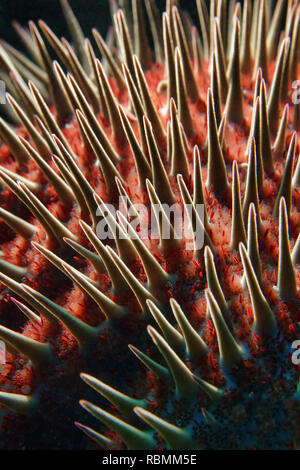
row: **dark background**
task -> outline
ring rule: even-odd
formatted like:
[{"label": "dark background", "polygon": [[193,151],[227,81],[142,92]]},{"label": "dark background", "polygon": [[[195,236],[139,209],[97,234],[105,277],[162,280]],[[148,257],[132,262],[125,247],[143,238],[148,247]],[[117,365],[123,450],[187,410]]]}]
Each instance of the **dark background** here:
[{"label": "dark background", "polygon": [[[0,37],[15,45],[19,45],[19,40],[11,25],[12,21],[16,20],[24,26],[30,18],[35,21],[39,19],[45,20],[58,36],[65,35],[68,39],[69,35],[67,31],[59,0],[0,0]],[[80,23],[85,34],[91,38],[91,27],[97,27],[103,36],[111,22],[109,0],[68,0]],[[182,0],[180,3],[183,8],[189,10],[196,22],[197,20],[195,0]],[[161,11],[165,8],[165,0],[155,0]]]}]

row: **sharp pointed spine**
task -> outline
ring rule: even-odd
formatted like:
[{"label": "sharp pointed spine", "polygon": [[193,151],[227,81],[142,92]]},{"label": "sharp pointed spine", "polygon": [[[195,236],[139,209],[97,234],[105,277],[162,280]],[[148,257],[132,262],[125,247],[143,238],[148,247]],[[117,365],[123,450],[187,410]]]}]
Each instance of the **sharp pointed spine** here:
[{"label": "sharp pointed spine", "polygon": [[0,325],[0,338],[9,344],[16,349],[22,354],[29,358],[32,363],[36,366],[45,361],[49,361],[51,354],[49,344],[41,343],[32,339],[27,337],[23,334],[15,332],[5,327]]},{"label": "sharp pointed spine", "polygon": [[[194,246],[194,256],[201,259],[203,256],[203,248],[207,245],[213,249],[213,243],[207,231],[204,226],[204,217],[202,218],[202,214],[201,207],[195,207],[190,194],[183,179],[182,175],[177,175],[177,180],[180,191],[181,196],[184,204],[184,209],[186,210],[190,223],[192,229],[192,233]],[[202,210],[205,211],[205,206]]]},{"label": "sharp pointed spine", "polygon": [[20,309],[29,320],[32,323],[39,327],[42,326],[42,320],[40,316],[36,314],[24,304],[19,301],[13,297],[11,297],[11,299],[16,306]]},{"label": "sharp pointed spine", "polygon": [[214,261],[213,254],[210,248],[207,246],[205,249],[204,254],[206,274],[207,281],[208,287],[215,299],[221,311],[223,316],[226,316],[228,312],[228,307],[225,299],[224,294],[219,281],[218,278]]},{"label": "sharp pointed spine", "polygon": [[297,70],[299,59],[299,45],[300,37],[299,33],[300,23],[300,10],[299,5],[295,13],[295,17],[291,39],[291,46],[289,58],[288,69],[288,76],[290,81],[293,81],[297,79]]},{"label": "sharp pointed spine", "polygon": [[0,208],[0,216],[3,221],[14,231],[26,239],[31,239],[29,238],[33,237],[37,230],[37,228],[33,225],[24,220],[8,211],[2,208]]},{"label": "sharp pointed spine", "polygon": [[166,318],[164,314],[160,310],[150,299],[147,303],[151,314],[160,328],[166,340],[170,347],[177,351],[182,349],[183,343],[183,337],[171,324]]},{"label": "sharp pointed spine", "polygon": [[209,19],[207,10],[206,5],[204,0],[196,0],[197,11],[199,17],[202,36],[202,38],[204,49],[204,56],[206,60],[208,60],[210,48],[209,24]]},{"label": "sharp pointed spine", "polygon": [[185,430],[171,424],[150,412],[140,407],[135,407],[134,410],[137,415],[151,427],[157,431],[164,439],[167,443],[170,449],[193,449],[195,445],[189,432]]},{"label": "sharp pointed spine", "polygon": [[116,184],[118,188],[119,194],[121,201],[120,201],[123,205],[126,211],[127,218],[131,223],[131,221],[139,219],[139,214],[130,198],[128,194],[128,187],[126,188],[124,184],[117,178],[116,179]]},{"label": "sharp pointed spine", "polygon": [[155,361],[154,361],[138,349],[135,347],[129,344],[129,348],[133,353],[151,372],[152,373],[161,380],[168,382],[170,381],[170,374],[167,368],[162,366]]},{"label": "sharp pointed spine", "polygon": [[259,204],[259,200],[257,182],[257,166],[256,147],[255,140],[256,139],[252,138],[250,148],[250,152],[248,162],[248,166],[246,187],[244,199],[243,204],[243,214],[244,222],[247,222],[249,209],[250,204],[253,203],[255,207],[257,216],[257,221],[258,229],[260,229],[261,223],[260,219]]},{"label": "sharp pointed spine", "polygon": [[51,150],[48,145],[44,138],[38,132],[35,127],[27,116],[22,109],[10,94],[6,94],[7,98],[12,107],[34,142],[39,152],[44,159],[47,160],[52,156]]},{"label": "sharp pointed spine", "polygon": [[[251,125],[251,130],[248,142],[248,154],[251,153],[251,149],[252,139],[256,140],[255,141],[256,157],[256,172],[257,186],[259,194],[263,191],[264,172],[262,156],[261,125],[261,101],[260,97],[257,97],[254,108]],[[265,136],[262,137],[265,138]]]},{"label": "sharp pointed spine", "polygon": [[241,43],[241,69],[243,73],[249,73],[251,70],[251,49],[250,45],[251,25],[251,3],[249,0],[245,0],[243,8],[242,28]]},{"label": "sharp pointed spine", "polygon": [[269,60],[273,60],[275,57],[275,52],[277,49],[281,26],[282,16],[285,0],[278,0],[275,5],[275,7],[271,22],[269,28],[267,39],[267,47]]},{"label": "sharp pointed spine", "polygon": [[139,237],[137,233],[126,219],[121,212],[117,212],[120,221],[122,226],[128,235],[138,254],[142,262],[147,278],[148,284],[152,292],[161,292],[161,290],[166,284],[169,278],[167,274],[163,269],[156,259],[149,250]]},{"label": "sharp pointed spine", "polygon": [[207,212],[205,199],[204,194],[204,188],[202,178],[201,163],[199,147],[196,145],[194,148],[194,179],[193,202],[196,208],[198,203],[203,205],[203,220],[205,229],[208,230],[209,226]]},{"label": "sharp pointed spine", "polygon": [[115,181],[116,176],[117,178],[122,179],[120,174],[115,166],[100,143],[88,122],[82,113],[77,109],[76,114],[79,123],[85,135],[99,162],[105,183],[106,189],[107,194],[111,196],[115,196],[117,192]]},{"label": "sharp pointed spine", "polygon": [[171,223],[170,218],[166,213],[162,204],[153,186],[149,180],[146,180],[147,191],[151,205],[153,209],[156,220],[158,226],[160,238],[160,246],[163,252],[166,254],[172,253],[172,251],[180,246],[180,242],[179,237],[176,233]]},{"label": "sharp pointed spine", "polygon": [[217,127],[219,128],[222,117],[221,110],[220,90],[219,85],[219,78],[217,68],[216,58],[216,54],[215,51],[212,55],[211,66],[211,91],[213,99],[215,114]]},{"label": "sharp pointed spine", "polygon": [[80,244],[71,239],[64,237],[64,241],[70,246],[81,256],[85,258],[92,264],[96,271],[100,274],[102,274],[103,270],[103,264],[100,257],[96,254],[92,252]]},{"label": "sharp pointed spine", "polygon": [[171,188],[170,182],[162,161],[152,129],[150,121],[144,115],[144,128],[146,136],[149,156],[151,161],[153,183],[154,187],[158,194],[161,201],[170,205],[171,206],[175,200],[173,192]]},{"label": "sharp pointed spine", "polygon": [[209,383],[206,381],[195,375],[194,376],[195,380],[198,384],[200,388],[213,402],[218,400],[222,397],[223,393],[222,390]]},{"label": "sharp pointed spine", "polygon": [[181,54],[183,68],[187,90],[188,95],[194,103],[199,100],[199,94],[191,63],[190,55],[187,43],[179,13],[177,8],[173,6],[172,11],[172,18],[174,22],[175,28],[176,42],[180,50]]},{"label": "sharp pointed spine", "polygon": [[13,264],[9,262],[4,259],[0,258],[0,271],[8,276],[9,276],[15,280],[19,281],[27,275],[28,271],[29,270],[25,267],[19,266],[15,264]]},{"label": "sharp pointed spine", "polygon": [[53,319],[46,308],[45,308],[29,294],[22,289],[22,284],[19,283],[15,281],[11,278],[7,276],[0,272],[0,282],[2,283],[8,288],[18,295],[24,300],[33,308],[43,317],[47,318],[49,321],[53,320]]},{"label": "sharp pointed spine", "polygon": [[132,127],[124,110],[120,104],[119,106],[119,110],[122,122],[127,139],[131,148],[132,153],[134,158],[136,169],[138,177],[139,185],[142,189],[145,189],[145,182],[146,178],[151,179],[151,169],[147,159],[146,158],[135,135]]},{"label": "sharp pointed spine", "polygon": [[286,134],[288,121],[289,111],[289,106],[287,103],[284,108],[276,138],[272,149],[276,155],[278,155],[282,156],[285,150],[286,144]]},{"label": "sharp pointed spine", "polygon": [[[91,78],[93,82],[96,86],[96,91],[98,103],[98,108],[99,109],[95,110],[97,114],[101,113],[107,122],[109,121],[109,116],[107,107],[104,94],[101,85],[97,71],[96,60],[96,56],[92,45],[88,38],[87,40],[86,38],[86,45],[88,53],[89,59],[89,60],[93,74]],[[121,74],[120,70],[119,71]]]},{"label": "sharp pointed spine", "polygon": [[127,285],[125,280],[118,267],[114,261],[109,254],[105,246],[100,239],[94,232],[91,227],[81,220],[80,225],[86,236],[90,242],[91,242],[99,256],[102,260],[111,279],[114,291],[118,294],[118,293],[127,292]]},{"label": "sharp pointed spine", "polygon": [[135,70],[136,78],[137,76],[137,81],[142,99],[144,105],[145,113],[151,122],[152,124],[154,134],[159,142],[164,141],[165,133],[161,121],[160,117],[152,99],[141,65],[137,57],[134,54],[133,58]]},{"label": "sharp pointed spine", "polygon": [[262,72],[261,68],[259,68],[256,75],[255,86],[254,90],[253,103],[253,108],[255,107],[257,99],[260,95],[261,85],[263,77],[262,76]]},{"label": "sharp pointed spine", "polygon": [[81,424],[82,423],[74,422],[75,426],[82,431],[85,435],[91,439],[98,445],[102,448],[109,449],[113,447],[113,440],[109,439],[105,436],[95,431],[89,427]]},{"label": "sharp pointed spine", "polygon": [[223,317],[219,306],[216,300],[209,289],[206,293],[206,298],[210,314],[212,318],[217,335],[219,349],[220,353],[220,357],[222,365],[226,368],[231,368],[234,364],[239,363],[242,359],[242,349],[237,343],[229,329]]},{"label": "sharp pointed spine", "polygon": [[188,136],[194,136],[194,129],[189,109],[185,80],[183,72],[180,51],[177,46],[175,49],[175,59],[176,79],[176,83],[177,93],[176,97],[177,101],[179,119],[183,126]]},{"label": "sharp pointed spine", "polygon": [[[50,239],[55,238],[55,235],[48,222],[47,219],[50,213],[46,207],[27,189],[23,183],[19,182],[18,184],[13,181],[10,177],[0,170],[0,174],[1,178],[14,194],[27,206],[30,211],[39,221],[42,225]],[[53,216],[50,215],[50,219],[52,220]],[[37,207],[41,208],[40,212]],[[57,222],[60,224],[57,220],[55,223]]]},{"label": "sharp pointed spine", "polygon": [[97,330],[93,327],[90,326],[68,312],[67,310],[53,302],[46,297],[41,294],[25,284],[20,284],[22,290],[26,293],[45,309],[49,312],[50,316],[54,316],[57,320],[61,321],[72,334],[75,338],[82,346],[86,345],[90,345],[96,338],[97,334]]},{"label": "sharp pointed spine", "polygon": [[35,45],[34,40],[31,35],[29,30],[26,28],[21,26],[18,22],[14,21],[12,25],[16,33],[17,33],[23,44],[29,53],[29,54],[41,67],[41,60],[37,49]]},{"label": "sharp pointed spine", "polygon": [[208,90],[207,107],[208,135],[208,169],[207,186],[209,189],[212,185],[214,190],[217,194],[222,195],[227,192],[228,187],[227,174],[225,163],[222,151],[220,145],[216,122],[213,99],[212,94],[210,90]]},{"label": "sharp pointed spine", "polygon": [[273,174],[274,170],[272,153],[271,146],[271,142],[269,124],[269,119],[267,106],[266,87],[264,80],[263,79],[261,83],[260,98],[260,140],[262,161],[264,170],[269,174]]},{"label": "sharp pointed spine", "polygon": [[[95,113],[99,112],[99,102],[96,90],[96,86],[94,84],[85,72],[82,67],[78,59],[71,46],[66,39],[62,38],[63,44],[68,52],[71,63],[71,70],[74,75],[79,83],[82,90],[87,97]],[[87,58],[88,56],[87,52],[86,54]]]},{"label": "sharp pointed spine", "polygon": [[295,244],[291,255],[294,266],[300,264],[300,234],[299,234]]},{"label": "sharp pointed spine", "polygon": [[176,392],[179,397],[183,398],[187,398],[193,396],[197,392],[198,386],[194,378],[192,373],[177,355],[169,345],[159,333],[152,327],[148,325],[147,330],[153,341],[165,359],[168,365],[176,386]]},{"label": "sharp pointed spine", "polygon": [[141,0],[133,0],[132,4],[133,16],[134,38],[135,52],[141,63],[143,70],[147,70],[150,68],[152,60],[152,56],[150,47],[148,41],[142,3]]},{"label": "sharp pointed spine", "polygon": [[5,119],[0,118],[0,136],[3,141],[9,146],[11,154],[12,154],[17,162],[21,164],[27,161],[29,156],[28,153],[9,125],[3,120]]},{"label": "sharp pointed spine", "polygon": [[66,182],[72,189],[75,198],[80,208],[81,213],[81,217],[85,217],[89,214],[89,210],[79,185],[74,176],[63,161],[62,159],[55,155],[53,155],[52,159],[62,176]]},{"label": "sharp pointed spine", "polygon": [[66,95],[59,82],[53,70],[51,60],[47,50],[44,42],[37,28],[34,23],[30,20],[29,26],[39,52],[44,69],[49,77],[49,82],[52,98],[55,105],[56,114],[60,122],[63,123],[66,118],[68,117],[71,112],[71,107]]},{"label": "sharp pointed spine", "polygon": [[39,23],[40,28],[43,32],[49,43],[57,55],[59,59],[64,65],[66,69],[71,70],[74,74],[72,63],[69,56],[68,52],[66,48],[56,35],[52,29],[43,21],[39,19],[38,25]]},{"label": "sharp pointed spine", "polygon": [[32,158],[42,171],[48,180],[56,191],[60,199],[66,207],[71,207],[74,201],[74,196],[71,189],[54,171],[51,167],[34,149],[23,137],[19,137],[22,143]]},{"label": "sharp pointed spine", "polygon": [[37,400],[33,397],[29,395],[25,395],[6,392],[0,391],[0,403],[8,408],[13,411],[25,415],[33,413],[37,406]]},{"label": "sharp pointed spine", "polygon": [[113,135],[118,145],[122,146],[127,141],[124,132],[118,108],[117,102],[103,68],[99,60],[96,58],[96,66],[99,78],[104,94],[109,115],[110,123],[112,127]]},{"label": "sharp pointed spine", "polygon": [[189,169],[189,165],[187,156],[181,132],[175,103],[173,99],[171,99],[170,104],[171,126],[172,154],[171,158],[172,164],[171,171],[171,175],[176,177],[176,175],[180,173],[184,178],[186,182],[189,182],[189,175],[190,177]]},{"label": "sharp pointed spine", "polygon": [[[52,135],[54,141],[57,146],[65,164],[70,172],[74,177],[77,183],[80,190],[82,196],[88,209],[95,226],[97,223],[97,219],[96,214],[97,206],[94,199],[93,194],[93,190],[91,186],[87,180],[84,176],[74,159],[62,142],[58,139],[56,135]],[[71,239],[75,237],[68,237],[68,235],[64,235]]]},{"label": "sharp pointed spine", "polygon": [[[77,99],[79,103],[81,112],[84,114],[90,125],[104,149],[114,163],[117,163],[119,160],[119,156],[113,147],[100,124],[81,90],[76,81],[72,75],[68,74],[68,78],[71,85],[75,93]],[[68,148],[65,144],[64,142],[65,147]]]},{"label": "sharp pointed spine", "polygon": [[130,37],[133,37],[129,34],[128,27],[126,21],[125,16],[122,10],[118,10],[118,11],[114,17],[116,26],[116,32],[122,52],[123,60],[127,66],[131,74],[135,78],[135,73],[133,61],[132,56],[133,58],[133,50],[131,42]]},{"label": "sharp pointed spine", "polygon": [[37,64],[31,60],[24,54],[20,52],[12,46],[4,41],[0,41],[3,47],[17,68],[19,67],[29,72],[33,76],[38,79],[40,83],[44,85],[48,85],[48,79],[47,75],[41,67]]},{"label": "sharp pointed spine", "polygon": [[138,126],[142,149],[145,155],[147,154],[147,143],[145,134],[143,121],[144,111],[143,104],[139,94],[133,78],[127,66],[124,63],[122,66],[126,82],[131,104],[133,108],[135,115],[137,119]]},{"label": "sharp pointed spine", "polygon": [[227,99],[229,84],[226,71],[226,64],[224,50],[221,35],[219,23],[216,17],[214,20],[214,40],[215,44],[216,64],[217,72],[218,76],[222,103],[225,104]]},{"label": "sharp pointed spine", "polygon": [[193,361],[197,361],[207,353],[208,349],[206,344],[201,337],[192,326],[183,312],[179,304],[174,300],[176,299],[171,299],[170,302],[173,313],[181,330],[184,337],[186,348],[186,352],[189,358]]},{"label": "sharp pointed spine", "polygon": [[131,421],[135,421],[135,416],[133,410],[134,406],[145,406],[147,402],[143,400],[134,399],[129,396],[124,394],[113,388],[96,378],[88,374],[82,373],[81,372],[80,376],[82,380],[112,403],[122,414],[125,418]]},{"label": "sharp pointed spine", "polygon": [[107,249],[109,253],[113,258],[122,274],[125,280],[130,288],[134,294],[140,305],[144,314],[146,313],[148,309],[146,301],[149,299],[155,302],[155,298],[152,295],[136,278],[133,274],[127,267],[124,263],[108,245]]},{"label": "sharp pointed spine", "polygon": [[238,166],[236,160],[233,163],[232,175],[233,173],[232,188],[232,218],[231,241],[231,247],[237,250],[240,242],[246,244],[246,236],[241,204],[240,186]]},{"label": "sharp pointed spine", "polygon": [[110,210],[100,197],[95,192],[94,197],[96,202],[99,210],[106,222],[114,237],[118,250],[118,252],[121,258],[126,264],[126,265],[131,266],[135,262],[137,257],[137,253],[132,242],[127,235],[127,234],[120,224],[118,223],[116,215]]},{"label": "sharp pointed spine", "polygon": [[164,48],[164,52],[166,64],[167,86],[167,103],[169,103],[172,97],[176,96],[176,83],[175,76],[176,78],[175,64],[174,49],[174,45],[171,33],[170,19],[167,13],[163,13],[163,32]]},{"label": "sharp pointed spine", "polygon": [[261,261],[259,252],[259,248],[257,226],[257,216],[255,207],[252,202],[249,207],[248,220],[248,225],[247,232],[248,230],[247,245],[247,249],[248,255],[253,267],[256,276],[259,284],[262,288],[263,282],[261,265]]},{"label": "sharp pointed spine", "polygon": [[149,434],[134,427],[128,424],[116,417],[91,403],[84,400],[80,400],[80,405],[87,411],[107,426],[113,429],[121,438],[125,443],[129,451],[130,450],[143,450],[147,449],[149,450],[153,448],[153,441]]},{"label": "sharp pointed spine", "polygon": [[294,132],[290,144],[286,160],[286,163],[280,186],[275,204],[273,211],[273,215],[276,217],[278,216],[279,212],[280,201],[282,197],[284,197],[286,205],[288,217],[290,217],[292,205],[292,183],[295,154],[297,143],[297,137],[296,132]]},{"label": "sharp pointed spine", "polygon": [[69,231],[64,225],[64,224],[57,219],[39,200],[24,184],[20,182],[19,185],[21,189],[34,207],[43,218],[46,222],[52,233],[59,243],[61,243],[62,237],[66,237],[76,239],[72,232]]},{"label": "sharp pointed spine", "polygon": [[277,133],[278,128],[279,114],[279,106],[281,97],[281,93],[283,76],[284,64],[288,48],[289,48],[290,40],[291,39],[287,38],[283,40],[278,56],[275,70],[269,92],[268,99],[268,110],[270,131],[272,136],[275,137]]},{"label": "sharp pointed spine", "polygon": [[267,52],[266,29],[267,26],[266,21],[266,9],[265,0],[261,0],[260,4],[258,22],[257,29],[258,27],[257,36],[254,72],[256,72],[260,66],[262,70],[263,77],[267,83],[268,81],[268,61]]},{"label": "sharp pointed spine", "polygon": [[2,46],[0,44],[0,54],[3,66],[12,81],[16,91],[24,104],[27,112],[29,116],[33,116],[37,111],[38,109],[34,102],[28,89],[25,84],[23,79],[17,70],[14,66],[10,58]]},{"label": "sharp pointed spine", "polygon": [[229,78],[229,87],[228,94],[226,102],[225,114],[228,121],[240,125],[243,120],[243,93],[241,85],[240,62],[240,56],[239,33],[239,22],[236,17],[234,27],[234,31],[232,47],[232,52],[230,65]]},{"label": "sharp pointed spine", "polygon": [[60,139],[67,148],[69,145],[60,128],[46,103],[36,87],[32,82],[29,82],[29,86],[36,103],[40,111],[39,115],[40,114],[50,133],[55,133]]},{"label": "sharp pointed spine", "polygon": [[124,78],[121,71],[118,66],[108,46],[100,34],[97,29],[94,28],[92,31],[96,42],[99,49],[103,57],[105,57],[109,66],[110,71],[114,78],[115,78],[117,85],[119,89],[120,90],[125,89],[126,85]]},{"label": "sharp pointed spine", "polygon": [[250,294],[252,307],[254,316],[254,330],[259,333],[263,333],[269,335],[275,334],[276,330],[276,320],[274,315],[271,309],[262,292],[260,287],[251,262],[249,258],[248,254],[244,245],[240,243],[240,253],[242,261],[247,282],[248,289]]},{"label": "sharp pointed spine", "polygon": [[19,174],[12,171],[11,171],[3,166],[2,165],[0,171],[1,175],[9,177],[14,183],[18,183],[20,181],[28,187],[32,192],[37,193],[42,190],[42,186],[40,183],[36,182],[30,180],[25,177],[23,177]]},{"label": "sharp pointed spine", "polygon": [[299,131],[300,129],[300,102],[296,102],[296,104],[294,106],[294,113],[293,124],[293,128],[295,131]]},{"label": "sharp pointed spine", "polygon": [[292,183],[293,188],[296,188],[300,187],[300,155],[298,158],[298,162],[296,166],[293,178]]},{"label": "sharp pointed spine", "polygon": [[278,293],[280,298],[285,300],[295,298],[297,298],[297,294],[296,275],[291,256],[290,251],[289,240],[289,236],[288,217],[286,204],[283,196],[280,200],[279,217],[279,248],[278,271],[278,280],[277,285]]},{"label": "sharp pointed spine", "polygon": [[86,54],[86,50],[85,46],[84,37],[81,27],[76,17],[69,4],[68,0],[61,0],[61,4],[63,12],[71,34],[75,49],[86,72],[89,74],[90,70]]},{"label": "sharp pointed spine", "polygon": [[[40,253],[51,263],[57,268],[63,272],[66,273],[61,264],[65,261],[63,259],[56,255],[50,250],[49,250],[43,246],[36,242],[31,242],[32,246]],[[97,285],[95,281],[90,281],[89,278],[84,275],[83,275],[86,279],[88,281],[92,282],[96,285]]]},{"label": "sharp pointed spine", "polygon": [[192,46],[193,50],[194,68],[194,72],[197,76],[198,72],[203,69],[203,56],[201,44],[198,32],[196,27],[192,27]]},{"label": "sharp pointed spine", "polygon": [[108,297],[103,294],[102,293],[99,288],[95,287],[89,280],[78,271],[62,261],[62,268],[67,272],[80,288],[82,288],[96,303],[104,314],[108,322],[114,323],[119,321],[123,317],[124,313],[124,309],[118,305]]}]

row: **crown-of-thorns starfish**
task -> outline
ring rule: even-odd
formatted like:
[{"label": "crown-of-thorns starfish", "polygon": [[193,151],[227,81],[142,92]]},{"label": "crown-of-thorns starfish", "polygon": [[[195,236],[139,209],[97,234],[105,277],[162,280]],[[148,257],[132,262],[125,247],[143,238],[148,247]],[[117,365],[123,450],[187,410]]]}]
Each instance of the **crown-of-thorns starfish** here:
[{"label": "crown-of-thorns starfish", "polygon": [[[9,89],[0,122],[0,176],[1,180],[0,337],[7,347],[6,362],[0,368],[0,448],[9,448],[204,449],[296,449],[299,445],[299,365],[293,354],[293,343],[299,333],[300,293],[300,169],[299,148],[300,116],[297,80],[300,76],[300,1],[212,1],[196,0],[200,30],[176,0],[168,0],[161,19],[155,1],[111,1],[113,24],[106,39],[93,28],[94,43],[85,37],[67,0],[60,1],[73,41],[58,37],[45,21],[29,22],[29,27],[14,25],[28,52],[27,56],[2,40],[0,46],[1,77]],[[178,236],[179,227],[166,209],[174,204],[188,219],[193,241]],[[146,212],[139,209],[141,205],[155,217],[158,236],[141,237]],[[116,236],[108,241],[98,236],[98,223]],[[199,247],[195,230],[200,227],[204,243]],[[58,57],[52,62],[49,45]],[[200,204],[204,210],[201,218],[197,209]]]}]

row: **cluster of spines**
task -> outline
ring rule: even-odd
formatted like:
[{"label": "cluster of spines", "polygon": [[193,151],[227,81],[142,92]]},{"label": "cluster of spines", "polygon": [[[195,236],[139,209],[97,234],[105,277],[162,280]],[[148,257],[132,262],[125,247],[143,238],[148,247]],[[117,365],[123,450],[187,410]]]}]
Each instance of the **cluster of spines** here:
[{"label": "cluster of spines", "polygon": [[[279,124],[280,102],[287,97],[288,84],[296,75],[299,38],[298,30],[300,10],[296,2],[289,4],[284,39],[279,43],[279,20],[284,1],[278,3],[272,18],[270,32],[266,36],[266,22],[271,13],[268,2],[254,2],[259,20],[250,11],[250,2],[245,2],[242,21],[242,40],[240,45],[240,3],[233,10],[233,31],[229,26],[226,38],[223,2],[212,2],[209,15],[203,1],[197,1],[203,44],[202,50],[196,30],[190,27],[188,16],[181,15],[175,2],[168,1],[161,28],[156,29],[157,12],[153,1],[147,5],[158,63],[165,60],[166,80],[158,84],[160,93],[166,88],[166,105],[158,112],[143,71],[151,67],[151,54],[146,37],[140,1],[134,1],[134,49],[129,32],[128,14],[121,10],[114,11],[115,33],[124,63],[112,54],[98,32],[92,32],[120,95],[127,89],[131,106],[127,110],[117,102],[115,92],[89,41],[85,40],[77,22],[66,1],[63,5],[74,39],[74,50],[64,38],[61,42],[43,21],[39,26],[69,73],[65,74],[57,62],[52,63],[44,42],[36,26],[30,22],[30,33],[17,27],[37,59],[38,67],[4,42],[1,47],[1,58],[25,110],[8,94],[9,102],[34,144],[16,135],[1,118],[0,134],[20,166],[32,159],[54,189],[64,208],[68,211],[76,202],[80,210],[80,226],[95,251],[90,251],[80,243],[80,238],[55,217],[37,196],[38,185],[3,167],[0,171],[2,181],[27,207],[45,230],[48,247],[32,241],[33,248],[70,278],[81,290],[95,301],[109,324],[117,325],[129,314],[128,307],[120,302],[125,291],[135,296],[145,318],[153,316],[163,332],[165,339],[150,325],[147,330],[169,366],[167,370],[136,349],[131,349],[154,374],[174,378],[177,395],[184,398],[200,388],[213,398],[222,394],[219,390],[193,374],[176,354],[176,346],[184,344],[189,360],[206,353],[207,346],[191,326],[175,300],[170,303],[182,335],[164,318],[169,303],[164,286],[173,279],[174,265],[166,271],[141,240],[120,212],[117,221],[105,206],[105,202],[95,191],[76,162],[77,157],[60,127],[74,113],[87,152],[95,158],[103,177],[106,201],[115,200],[118,195],[124,196],[128,208],[132,207],[121,173],[122,153],[128,142],[131,149],[140,190],[150,204],[161,208],[162,217],[167,221],[162,204],[172,204],[180,197],[184,211],[185,204],[192,207],[191,227],[197,219],[204,231],[204,248],[194,250],[194,259],[204,263],[208,287],[206,301],[217,335],[221,362],[225,368],[243,359],[243,349],[237,344],[224,319],[228,312],[228,306],[219,282],[213,260],[215,248],[207,213],[201,222],[195,208],[196,204],[205,204],[199,146],[194,147],[193,180],[190,169],[190,141],[198,144],[196,124],[190,109],[194,107],[201,113],[207,108],[207,140],[202,142],[207,158],[207,189],[212,189],[219,199],[232,203],[231,248],[239,250],[254,316],[254,329],[258,334],[274,335],[277,329],[275,316],[264,295],[258,237],[264,231],[259,206],[265,174],[274,175],[274,155],[281,155],[285,148],[288,105]],[[291,215],[293,191],[299,184],[299,161],[295,169],[296,135],[294,131],[291,139],[281,182],[272,215],[279,219],[278,296],[282,301],[298,300],[295,266],[299,263],[299,236],[291,255],[289,246],[288,221]],[[95,342],[102,327],[90,326],[20,280],[27,271],[2,260],[0,281],[27,302],[41,317],[19,302],[15,302],[32,322],[40,323],[43,316],[50,321],[59,320],[67,327],[83,349]],[[254,61],[255,88],[252,119],[247,151],[248,159],[245,193],[242,206],[238,162],[233,162],[231,192],[223,149],[225,122],[245,126],[241,72],[247,72],[247,58],[257,35],[257,47]],[[180,441],[186,449],[195,445],[189,435],[144,409],[143,404],[126,397],[84,374],[85,380],[123,410],[132,415],[132,410],[163,437],[171,448],[178,448]],[[68,245],[89,261],[98,273],[109,272],[115,300],[101,292],[98,284],[53,253],[58,245],[64,251]],[[143,448],[154,446],[150,435],[124,423],[93,405],[83,402],[85,408],[118,433],[129,448],[139,445]],[[1,326],[0,337],[30,359],[34,365],[51,359],[50,347]],[[1,208],[1,218],[19,235],[29,240],[37,233],[37,227]],[[98,239],[94,231],[98,221],[97,208],[112,231],[122,234],[115,239],[118,253]],[[36,398],[1,392],[0,402],[16,411],[31,410]],[[200,95],[195,72],[211,56],[211,85],[206,100]],[[176,239],[174,227],[170,223],[171,239],[161,238],[159,248],[166,259],[185,246]],[[267,100],[268,58],[279,44],[279,51]],[[139,257],[147,279],[146,285],[139,281],[131,268]],[[89,428],[79,425],[90,437],[107,446],[110,441]],[[96,117],[99,112],[110,126],[113,145]],[[44,84],[50,85],[51,100],[55,108],[55,119],[47,103],[48,96]],[[296,105],[293,123],[295,131],[300,130]],[[168,113],[171,117],[165,133],[164,122]],[[136,121],[140,143],[131,124]],[[39,130],[32,124],[31,117],[36,119]],[[31,78],[28,89],[23,78]],[[58,171],[49,164],[51,157]],[[230,60],[227,71],[226,54]]]}]

